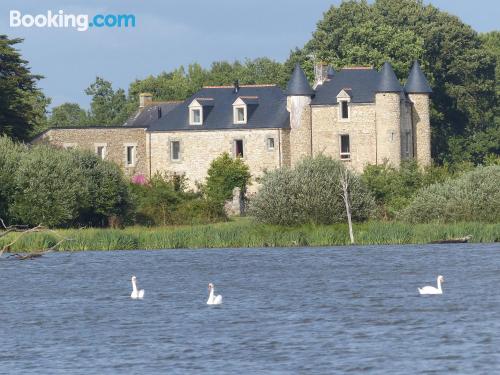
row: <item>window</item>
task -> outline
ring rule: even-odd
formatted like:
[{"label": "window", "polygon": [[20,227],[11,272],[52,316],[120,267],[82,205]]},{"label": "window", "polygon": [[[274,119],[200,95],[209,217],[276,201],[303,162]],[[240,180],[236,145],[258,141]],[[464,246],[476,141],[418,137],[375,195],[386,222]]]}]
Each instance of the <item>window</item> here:
[{"label": "window", "polygon": [[135,146],[126,146],[126,164],[127,166],[131,166],[135,164]]},{"label": "window", "polygon": [[347,160],[350,159],[350,142],[349,135],[341,135],[340,138],[340,144],[341,142],[340,149],[340,158],[343,159]]},{"label": "window", "polygon": [[202,117],[201,108],[191,108],[190,111],[190,124],[193,125],[201,125],[202,123]]},{"label": "window", "polygon": [[404,150],[405,156],[409,157],[410,155],[410,139],[411,141],[410,135],[410,131],[406,131],[405,133]]},{"label": "window", "polygon": [[103,160],[104,160],[106,155],[105,150],[105,146],[97,146],[96,148],[96,152],[97,156]]},{"label": "window", "polygon": [[340,101],[340,113],[341,119],[345,119],[343,120],[349,119],[349,111],[348,102],[344,100],[342,101]]},{"label": "window", "polygon": [[235,140],[235,156],[243,158],[244,156],[243,144],[243,140]]},{"label": "window", "polygon": [[176,161],[180,160],[180,141],[172,141],[170,142],[171,156],[171,160]]},{"label": "window", "polygon": [[275,145],[274,138],[267,138],[267,146],[268,150],[274,150]]},{"label": "window", "polygon": [[233,122],[236,124],[245,124],[246,122],[246,107],[244,106],[237,106],[239,107],[234,107],[233,116],[234,117]]}]

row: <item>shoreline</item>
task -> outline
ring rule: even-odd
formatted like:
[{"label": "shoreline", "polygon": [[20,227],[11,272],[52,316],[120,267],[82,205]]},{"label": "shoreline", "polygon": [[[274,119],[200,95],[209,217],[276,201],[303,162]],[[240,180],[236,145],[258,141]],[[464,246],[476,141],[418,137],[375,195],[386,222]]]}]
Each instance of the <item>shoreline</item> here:
[{"label": "shoreline", "polygon": [[[158,250],[181,249],[226,248],[304,247],[335,246],[350,246],[347,224],[319,225],[305,225],[294,227],[284,227],[257,223],[251,218],[237,218],[230,221],[213,224],[204,224],[164,227],[127,227],[123,229],[100,229],[96,228],[80,229],[61,229],[45,232],[27,234],[18,240],[10,249],[10,253],[32,253],[51,248],[63,238],[70,239],[57,246],[54,251],[97,251],[120,250]],[[354,224],[355,245],[383,245],[428,244],[433,241],[472,236],[470,243],[494,243],[500,241],[500,224],[476,223],[478,222],[414,224],[391,221],[371,221]],[[10,234],[0,239],[0,248],[14,239],[16,234]]]}]

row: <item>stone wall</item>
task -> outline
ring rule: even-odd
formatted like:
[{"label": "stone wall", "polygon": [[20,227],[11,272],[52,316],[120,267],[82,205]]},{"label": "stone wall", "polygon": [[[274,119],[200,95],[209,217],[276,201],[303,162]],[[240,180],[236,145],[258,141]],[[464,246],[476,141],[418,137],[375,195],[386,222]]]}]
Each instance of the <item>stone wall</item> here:
[{"label": "stone wall", "polygon": [[412,103],[407,100],[402,100],[401,104],[401,160],[408,160],[414,158],[414,132],[412,120]]},{"label": "stone wall", "polygon": [[386,160],[394,166],[399,167],[401,160],[401,98],[399,93],[377,93],[375,96],[376,116],[377,148],[376,152],[377,158],[377,164],[381,164]]},{"label": "stone wall", "polygon": [[[278,129],[264,129],[236,130],[213,130],[209,131],[197,130],[165,132],[157,132],[147,133],[150,138],[152,152],[151,165],[153,174],[157,172],[165,172],[183,174],[188,178],[188,183],[191,188],[195,188],[197,182],[204,183],[207,171],[212,160],[220,156],[223,152],[227,152],[231,155],[235,156],[235,140],[243,140],[244,150],[243,160],[249,166],[252,177],[252,185],[248,188],[249,192],[254,192],[257,187],[255,179],[266,169],[270,170],[279,167],[283,162],[283,140],[284,132]],[[171,160],[171,141],[180,141],[180,160]],[[268,149],[268,138],[274,138],[274,149]]]},{"label": "stone wall", "polygon": [[290,141],[290,165],[292,166],[296,165],[298,161],[307,156],[311,156],[312,151],[311,118],[311,105],[310,107],[311,98],[307,96],[289,96],[287,99],[287,109],[290,113],[290,133],[289,137]]},{"label": "stone wall", "polygon": [[376,164],[376,139],[375,116],[375,108],[374,104],[365,104],[349,103],[349,119],[340,119],[338,105],[326,106],[312,106],[312,115],[313,155],[321,154],[340,160],[340,136],[344,134],[349,135],[350,143],[350,159],[342,160],[356,171],[361,172],[366,164]]},{"label": "stone wall", "polygon": [[409,94],[409,98],[413,104],[412,116],[415,139],[414,138],[415,156],[420,166],[427,166],[431,164],[431,136],[429,98],[429,94]]},{"label": "stone wall", "polygon": [[[84,128],[58,128],[50,129],[38,136],[32,143],[40,143],[47,142],[57,147],[86,149],[96,153],[98,145],[104,147],[105,159],[112,161],[119,165],[124,171],[126,175],[131,176],[141,173],[149,177],[149,172],[148,151],[146,141],[146,133],[144,128],[112,127],[88,127]],[[126,146],[134,146],[135,156],[133,165],[127,165],[126,161],[127,157]]]}]

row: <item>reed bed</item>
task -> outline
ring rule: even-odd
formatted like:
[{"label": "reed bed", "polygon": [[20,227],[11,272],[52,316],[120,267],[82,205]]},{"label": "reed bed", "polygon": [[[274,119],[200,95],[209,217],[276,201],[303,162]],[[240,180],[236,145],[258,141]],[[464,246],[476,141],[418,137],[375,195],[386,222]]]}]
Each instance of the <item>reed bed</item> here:
[{"label": "reed bed", "polygon": [[[324,225],[305,225],[294,227],[288,227],[260,224],[248,217],[223,223],[204,225],[160,227],[128,227],[124,229],[74,229],[58,230],[54,233],[48,232],[26,234],[10,248],[10,252],[35,252],[52,247],[62,238],[70,239],[58,246],[57,250],[64,251],[158,249],[203,248],[282,247],[349,245],[348,229],[346,224]],[[471,223],[460,223],[442,224],[438,223],[424,224],[412,224],[390,221],[373,221],[355,224],[354,229],[356,244],[362,245],[424,244],[433,241],[473,235],[471,242],[500,242],[500,224]],[[0,239],[0,248],[14,239],[15,233]]]}]

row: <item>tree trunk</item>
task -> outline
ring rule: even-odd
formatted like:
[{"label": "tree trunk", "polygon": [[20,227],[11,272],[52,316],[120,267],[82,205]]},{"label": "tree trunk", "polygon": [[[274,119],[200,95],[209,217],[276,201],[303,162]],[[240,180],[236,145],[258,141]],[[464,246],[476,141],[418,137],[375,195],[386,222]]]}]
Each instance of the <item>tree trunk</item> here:
[{"label": "tree trunk", "polygon": [[346,208],[346,212],[348,221],[349,231],[350,240],[351,244],[354,244],[354,240],[353,231],[352,225],[351,212],[348,195],[348,191],[346,190],[344,190],[344,200]]},{"label": "tree trunk", "polygon": [[345,170],[341,173],[341,182],[343,197],[345,205],[346,210],[346,214],[348,221],[350,241],[351,244],[354,244],[354,238],[353,231],[351,214],[351,210],[349,196],[349,177],[348,172],[349,171]]}]

